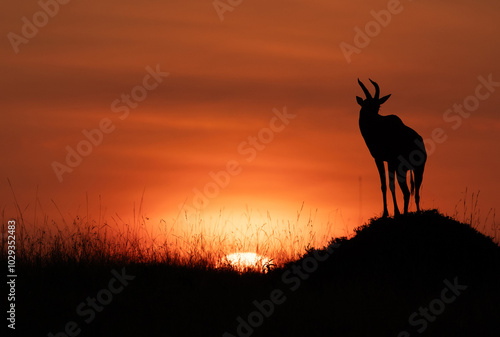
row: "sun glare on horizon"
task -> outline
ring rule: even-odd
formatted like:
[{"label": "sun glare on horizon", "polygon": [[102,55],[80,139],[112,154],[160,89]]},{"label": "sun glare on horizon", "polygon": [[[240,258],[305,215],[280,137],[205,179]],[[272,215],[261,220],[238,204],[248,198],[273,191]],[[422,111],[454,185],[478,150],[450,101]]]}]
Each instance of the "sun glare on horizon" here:
[{"label": "sun glare on horizon", "polygon": [[266,257],[253,252],[236,252],[238,253],[227,254],[222,260],[220,265],[222,266],[229,265],[233,267],[237,270],[241,272],[248,270],[264,271],[266,267],[271,266],[272,260]]}]

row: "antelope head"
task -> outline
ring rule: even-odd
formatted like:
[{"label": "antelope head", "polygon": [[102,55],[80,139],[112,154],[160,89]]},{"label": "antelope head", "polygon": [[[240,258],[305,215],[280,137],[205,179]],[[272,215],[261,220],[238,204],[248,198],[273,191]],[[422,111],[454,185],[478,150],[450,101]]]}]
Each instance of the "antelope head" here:
[{"label": "antelope head", "polygon": [[375,94],[373,98],[370,93],[363,83],[358,79],[358,82],[362,89],[364,93],[366,98],[364,99],[356,95],[357,103],[363,108],[360,110],[364,110],[369,113],[378,114],[380,107],[384,102],[386,102],[391,95],[390,94],[381,98],[379,97],[380,91],[378,84],[370,79],[370,83],[371,82],[375,88]]}]

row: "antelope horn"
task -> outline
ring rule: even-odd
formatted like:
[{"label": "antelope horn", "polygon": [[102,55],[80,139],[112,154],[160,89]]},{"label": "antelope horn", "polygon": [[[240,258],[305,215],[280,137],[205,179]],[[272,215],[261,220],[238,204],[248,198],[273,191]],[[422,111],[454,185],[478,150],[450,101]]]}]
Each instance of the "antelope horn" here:
[{"label": "antelope horn", "polygon": [[370,79],[370,81],[373,85],[375,88],[375,95],[374,99],[379,99],[380,91],[378,84]]},{"label": "antelope horn", "polygon": [[360,80],[358,78],[358,82],[362,89],[366,97],[366,98],[370,98],[371,99],[372,97],[369,91],[368,90]]}]

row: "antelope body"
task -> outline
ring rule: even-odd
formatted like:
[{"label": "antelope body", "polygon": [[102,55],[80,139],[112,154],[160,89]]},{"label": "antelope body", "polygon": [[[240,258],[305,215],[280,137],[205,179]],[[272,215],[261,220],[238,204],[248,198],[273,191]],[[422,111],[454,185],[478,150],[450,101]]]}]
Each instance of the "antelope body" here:
[{"label": "antelope body", "polygon": [[[395,177],[397,177],[398,183],[403,193],[404,199],[404,214],[408,214],[408,207],[411,194],[415,193],[415,201],[418,213],[420,209],[420,199],[419,190],[422,182],[424,169],[427,156],[422,137],[412,129],[404,124],[398,116],[392,115],[385,116],[379,115],[380,105],[387,101],[390,95],[379,98],[380,90],[378,84],[370,80],[375,88],[375,94],[373,98],[362,82],[358,79],[359,84],[365,94],[366,98],[356,97],[358,103],[361,107],[359,119],[359,128],[367,146],[376,163],[380,177],[384,208],[383,216],[388,217],[386,192],[387,188],[384,162],[388,162],[389,187],[392,193],[395,216],[400,214],[397,204],[395,192]],[[406,179],[407,171],[410,171],[411,183],[411,193],[407,186]]]}]

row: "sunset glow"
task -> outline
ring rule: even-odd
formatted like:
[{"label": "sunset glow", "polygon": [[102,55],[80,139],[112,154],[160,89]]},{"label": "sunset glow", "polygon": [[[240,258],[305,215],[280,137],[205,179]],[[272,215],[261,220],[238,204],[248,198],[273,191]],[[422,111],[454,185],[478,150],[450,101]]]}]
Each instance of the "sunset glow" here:
[{"label": "sunset glow", "polygon": [[[193,244],[204,244],[214,257],[239,250],[273,252],[284,261],[304,251],[307,245],[324,246],[331,237],[352,235],[353,229],[383,212],[378,172],[358,128],[359,109],[355,97],[362,94],[356,79],[375,79],[384,95],[392,94],[380,114],[396,114],[424,138],[429,155],[421,192],[421,207],[469,219],[472,215],[481,231],[490,234],[498,201],[499,181],[500,105],[500,46],[492,41],[500,34],[498,19],[500,4],[495,1],[472,2],[392,1],[243,1],[229,11],[214,7],[213,1],[71,1],[53,8],[51,16],[36,2],[2,2],[0,14],[3,38],[1,65],[2,124],[0,202],[4,219],[22,217],[31,229],[52,231],[71,226],[76,218],[122,234],[135,225],[144,238],[191,255]],[[401,190],[396,193],[402,206]]]},{"label": "sunset glow", "polygon": [[0,204],[4,293],[3,322],[16,336],[247,336],[321,337],[326,336],[499,336],[500,226],[495,210],[500,210],[500,0],[165,0],[62,0],[4,1],[0,2],[0,138]]}]

